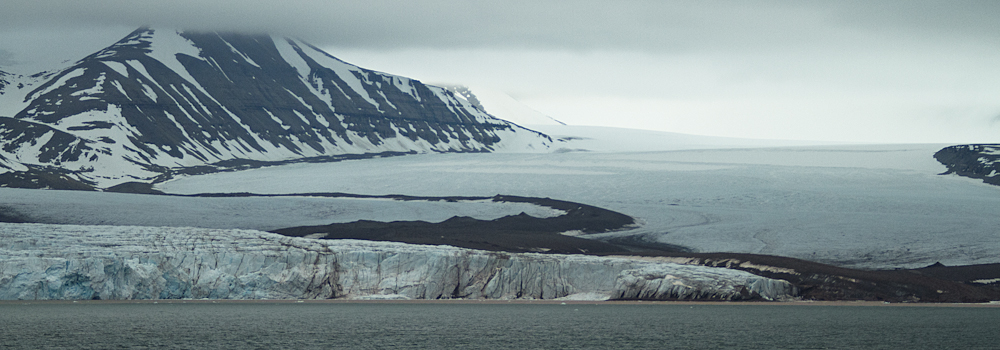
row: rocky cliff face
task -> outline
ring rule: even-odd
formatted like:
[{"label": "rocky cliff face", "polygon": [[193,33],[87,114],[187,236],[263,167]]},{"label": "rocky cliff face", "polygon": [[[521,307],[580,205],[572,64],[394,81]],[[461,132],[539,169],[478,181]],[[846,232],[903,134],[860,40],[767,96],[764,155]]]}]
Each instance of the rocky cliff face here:
[{"label": "rocky cliff face", "polygon": [[[5,107],[0,108],[0,161],[6,169],[21,170],[54,167],[105,187],[129,180],[147,180],[172,168],[194,167],[234,160],[274,161],[332,155],[395,152],[443,152],[540,151],[548,148],[551,138],[494,118],[453,92],[410,79],[352,66],[304,42],[264,35],[182,32],[142,28],[111,46],[85,58],[66,69],[32,77],[0,76]],[[16,80],[28,81],[28,87],[12,86]]]},{"label": "rocky cliff face", "polygon": [[423,246],[384,242],[316,240],[286,237],[257,231],[105,226],[74,226],[0,223],[0,300],[141,299],[208,298],[231,299],[305,299],[385,297],[421,299],[542,299],[571,298],[740,300],[754,298],[773,300],[791,298],[797,293],[794,287],[784,281],[770,279],[735,270],[620,258],[487,252],[443,246]]},{"label": "rocky cliff face", "polygon": [[5,90],[8,84],[9,85],[10,85],[12,78],[13,75],[9,73],[2,71],[0,71],[0,95],[5,94]]}]

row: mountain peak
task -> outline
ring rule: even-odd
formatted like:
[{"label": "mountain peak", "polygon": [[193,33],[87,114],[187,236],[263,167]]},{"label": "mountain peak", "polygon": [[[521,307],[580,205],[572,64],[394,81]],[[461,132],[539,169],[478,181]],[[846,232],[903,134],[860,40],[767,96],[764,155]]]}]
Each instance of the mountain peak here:
[{"label": "mountain peak", "polygon": [[395,152],[449,152],[540,151],[549,148],[551,138],[494,118],[446,89],[348,64],[313,46],[298,40],[255,34],[171,31],[142,27],[113,44],[48,77],[25,95],[25,105],[11,118],[0,119],[0,135],[11,141],[0,150],[0,162],[9,162],[8,168],[55,167],[72,173],[82,179],[104,185],[135,179],[149,180],[170,169],[204,166],[232,160],[282,161],[332,155]]}]

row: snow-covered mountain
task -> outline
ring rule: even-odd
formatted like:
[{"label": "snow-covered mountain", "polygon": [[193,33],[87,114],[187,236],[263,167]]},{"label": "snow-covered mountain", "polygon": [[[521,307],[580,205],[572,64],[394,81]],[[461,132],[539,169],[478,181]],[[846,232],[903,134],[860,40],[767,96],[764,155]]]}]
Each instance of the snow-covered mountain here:
[{"label": "snow-covered mountain", "polygon": [[69,67],[51,73],[28,76],[0,73],[0,141],[0,172],[48,168],[62,169],[77,178],[103,187],[137,179],[146,181],[170,169],[194,167],[234,160],[275,161],[344,154],[375,154],[387,152],[474,152],[547,150],[552,142],[547,136],[499,120],[448,90],[406,78],[365,69],[344,62],[302,41],[262,35],[182,32],[141,28],[114,44],[79,61]]}]

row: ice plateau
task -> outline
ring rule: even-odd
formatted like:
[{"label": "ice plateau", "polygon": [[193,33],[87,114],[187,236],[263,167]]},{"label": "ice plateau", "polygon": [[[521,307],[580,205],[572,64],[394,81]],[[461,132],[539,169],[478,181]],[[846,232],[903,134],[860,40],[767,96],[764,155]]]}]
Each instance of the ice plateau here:
[{"label": "ice plateau", "polygon": [[329,241],[287,237],[259,231],[182,228],[24,224],[0,223],[0,300],[151,299],[211,298],[216,299],[302,299],[403,297],[413,299],[555,299],[583,295],[592,300],[596,294],[606,299],[691,299],[736,300],[758,297],[768,300],[792,299],[797,292],[791,284],[732,269],[692,266],[619,257],[570,256],[489,252],[442,246],[422,246],[397,243],[344,240]]},{"label": "ice plateau", "polygon": [[180,178],[157,185],[160,191],[182,194],[216,192],[300,193],[310,191],[379,194],[490,196],[498,193],[530,197],[546,197],[598,206],[636,218],[638,228],[588,237],[633,236],[704,252],[726,252],[780,255],[844,267],[867,269],[919,268],[939,262],[949,266],[996,263],[1000,240],[996,228],[1000,226],[998,187],[955,175],[941,176],[948,169],[932,157],[943,145],[854,145],[761,147],[767,145],[750,143],[740,147],[739,140],[716,140],[619,129],[554,126],[540,130],[563,140],[560,146],[573,151],[538,154],[428,154],[323,164],[302,164]]}]

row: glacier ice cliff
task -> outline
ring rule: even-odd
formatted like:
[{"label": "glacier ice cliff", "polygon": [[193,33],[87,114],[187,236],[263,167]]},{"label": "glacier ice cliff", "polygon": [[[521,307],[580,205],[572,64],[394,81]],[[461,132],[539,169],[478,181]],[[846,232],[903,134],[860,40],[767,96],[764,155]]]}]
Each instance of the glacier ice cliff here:
[{"label": "glacier ice cliff", "polygon": [[259,231],[161,227],[88,226],[0,223],[0,300],[157,299],[202,298],[225,299],[308,299],[394,297],[416,299],[552,299],[582,296],[612,299],[671,299],[738,300],[752,298],[779,300],[793,298],[797,291],[789,282],[761,277],[742,271],[626,258],[571,255],[519,254],[472,250],[445,246],[426,246],[387,242],[317,240],[288,237]]}]

